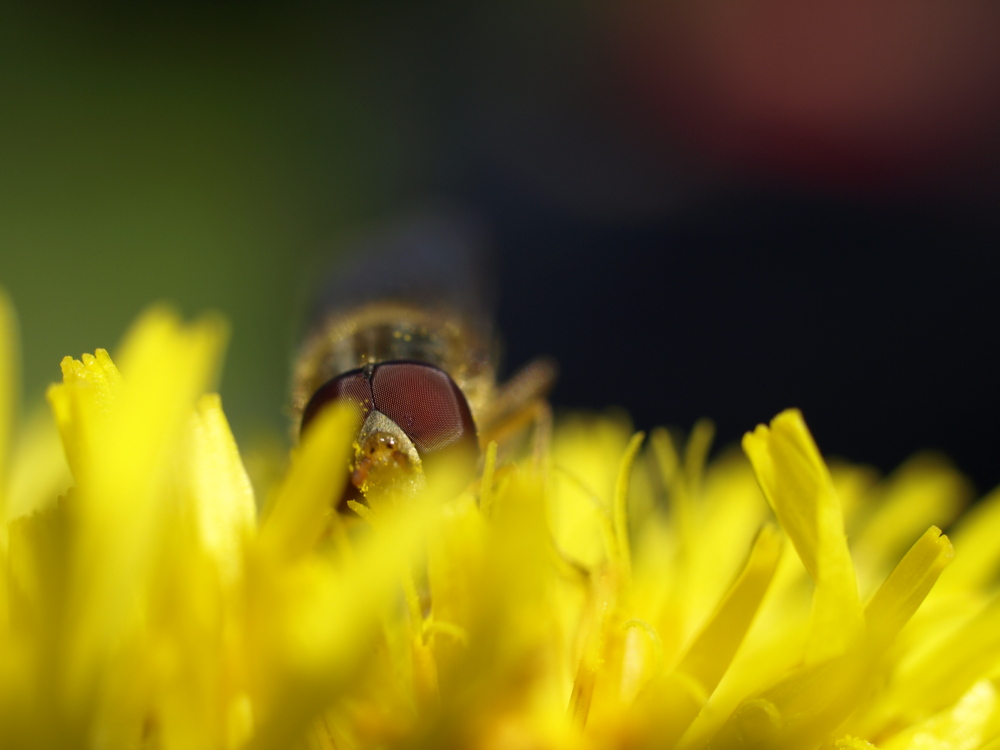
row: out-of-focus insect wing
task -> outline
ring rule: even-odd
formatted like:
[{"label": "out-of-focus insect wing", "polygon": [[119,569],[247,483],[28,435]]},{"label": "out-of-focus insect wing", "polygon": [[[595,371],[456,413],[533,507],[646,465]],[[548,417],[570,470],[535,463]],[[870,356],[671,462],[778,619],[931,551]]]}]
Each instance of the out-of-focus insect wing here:
[{"label": "out-of-focus insect wing", "polygon": [[430,309],[444,309],[476,325],[480,334],[488,337],[494,310],[495,288],[490,267],[491,256],[484,231],[472,217],[456,212],[438,212],[417,215],[361,236],[346,248],[341,261],[320,289],[312,315],[313,324],[322,325],[333,315],[356,309],[372,302],[393,301]]}]

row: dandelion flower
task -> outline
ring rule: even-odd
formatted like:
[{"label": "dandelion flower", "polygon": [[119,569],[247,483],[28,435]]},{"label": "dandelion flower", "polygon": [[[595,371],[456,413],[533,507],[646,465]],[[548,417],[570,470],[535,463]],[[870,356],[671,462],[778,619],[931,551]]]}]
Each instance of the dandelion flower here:
[{"label": "dandelion flower", "polygon": [[917,457],[884,480],[862,467],[825,463],[798,411],[787,411],[744,437],[744,454],[726,453],[708,463],[712,427],[701,422],[682,444],[665,431],[634,435],[622,415],[570,415],[558,423],[544,460],[498,465],[493,450],[472,486],[375,504],[361,521],[331,512],[329,501],[346,480],[354,416],[349,410],[327,410],[292,454],[282,479],[256,494],[213,388],[226,328],[212,317],[187,325],[162,308],[141,317],[113,361],[104,350],[62,362],[63,379],[48,394],[62,449],[13,426],[16,340],[10,306],[2,300],[0,310],[0,732],[3,748],[506,748],[1000,748],[1000,612],[995,581],[1000,559],[1000,494],[992,495],[961,516],[969,495],[966,481],[938,457]]}]

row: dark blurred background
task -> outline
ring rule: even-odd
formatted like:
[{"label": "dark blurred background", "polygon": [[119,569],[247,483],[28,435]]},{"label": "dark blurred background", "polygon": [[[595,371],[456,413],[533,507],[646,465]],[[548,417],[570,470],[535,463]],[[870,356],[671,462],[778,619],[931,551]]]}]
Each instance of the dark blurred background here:
[{"label": "dark blurred background", "polygon": [[984,490],[1000,482],[1000,404],[995,353],[1000,323],[994,256],[1000,241],[1000,7],[990,0],[769,0],[425,2],[111,2],[0,0],[0,277],[22,316],[26,396],[37,400],[64,356],[114,344],[137,312],[154,299],[172,300],[189,316],[211,307],[229,316],[234,330],[221,393],[239,437],[283,430],[288,368],[311,291],[349,237],[428,205],[458,204],[483,219],[498,254],[501,326],[509,369],[543,352],[556,356],[563,370],[553,401],[571,407],[624,406],[640,427],[712,417],[725,444],[788,405],[802,408],[823,450],[889,469],[920,447],[940,447]]}]

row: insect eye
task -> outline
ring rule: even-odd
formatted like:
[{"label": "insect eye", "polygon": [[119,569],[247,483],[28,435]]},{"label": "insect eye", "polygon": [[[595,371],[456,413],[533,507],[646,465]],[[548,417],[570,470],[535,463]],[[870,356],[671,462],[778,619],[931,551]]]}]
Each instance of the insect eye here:
[{"label": "insect eye", "polygon": [[415,362],[390,362],[377,365],[371,383],[375,407],[396,423],[410,438],[418,450],[422,454],[461,444],[478,449],[475,427],[467,401],[459,388],[445,372],[435,367]]},{"label": "insect eye", "polygon": [[343,400],[357,405],[362,419],[372,410],[372,396],[371,385],[361,369],[344,373],[328,381],[319,388],[311,398],[304,409],[301,423],[300,434],[304,434],[308,425],[323,408],[334,401]]}]

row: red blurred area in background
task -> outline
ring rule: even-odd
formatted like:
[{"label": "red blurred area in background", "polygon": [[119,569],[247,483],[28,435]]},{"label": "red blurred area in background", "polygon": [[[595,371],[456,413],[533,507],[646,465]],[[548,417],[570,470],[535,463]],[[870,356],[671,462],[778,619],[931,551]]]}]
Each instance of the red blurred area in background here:
[{"label": "red blurred area in background", "polygon": [[1000,147],[1000,4],[987,0],[690,0],[679,2],[637,0],[616,6],[614,50],[648,123],[727,162],[815,184],[857,189],[920,188],[997,173]]}]

